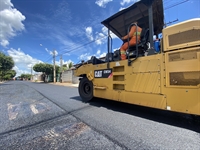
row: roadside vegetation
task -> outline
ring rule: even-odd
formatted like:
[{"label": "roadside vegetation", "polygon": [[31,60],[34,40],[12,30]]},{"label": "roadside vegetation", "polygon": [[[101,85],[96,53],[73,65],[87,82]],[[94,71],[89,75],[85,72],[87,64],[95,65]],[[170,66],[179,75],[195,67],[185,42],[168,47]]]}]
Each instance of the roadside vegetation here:
[{"label": "roadside vegetation", "polygon": [[[35,64],[33,67],[33,70],[36,72],[42,72],[43,74],[43,80],[45,83],[47,79],[50,74],[53,74],[53,69],[54,71],[53,67],[54,68],[52,64],[42,63],[37,63],[39,64]],[[59,71],[59,69],[60,67],[56,65],[55,67],[56,69],[56,75]]]},{"label": "roadside vegetation", "polygon": [[[37,63],[39,64],[35,64],[33,67],[33,70],[36,72],[42,72],[43,76],[43,81],[46,82],[47,82],[48,76],[52,74],[53,75],[54,66],[52,64],[44,63]],[[62,67],[62,68],[57,65],[55,65],[56,73],[57,74],[61,74],[63,70],[64,71],[65,71],[69,69],[73,66],[73,63],[71,62],[68,64],[64,64]]]},{"label": "roadside vegetation", "polygon": [[[71,62],[67,64],[64,64],[63,67],[63,71],[65,71],[73,67],[73,63]],[[61,72],[61,71],[60,70],[60,72]]]},{"label": "roadside vegetation", "polygon": [[13,79],[14,76],[15,78],[16,72],[17,71],[13,70],[14,64],[13,58],[10,56],[5,55],[4,53],[0,52],[0,81],[6,80],[10,80]]},{"label": "roadside vegetation", "polygon": [[26,80],[31,80],[31,76],[33,75],[30,74],[21,74],[20,78]]}]

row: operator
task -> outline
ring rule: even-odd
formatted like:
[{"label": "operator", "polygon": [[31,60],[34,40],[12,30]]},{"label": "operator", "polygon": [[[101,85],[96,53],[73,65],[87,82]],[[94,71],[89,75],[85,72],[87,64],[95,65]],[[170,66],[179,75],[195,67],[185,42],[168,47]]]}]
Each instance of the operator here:
[{"label": "operator", "polygon": [[[128,35],[122,37],[121,39],[124,41],[124,40],[128,40],[129,37],[129,46],[133,46],[136,45],[136,28],[137,22],[134,22],[135,25],[132,26],[129,32],[129,34],[126,34]],[[126,42],[124,42],[120,48],[121,60],[125,60],[126,58],[126,52],[128,48],[128,41]],[[137,34],[137,38],[138,44],[140,40],[140,36],[142,29],[142,27],[141,29],[138,25],[137,28],[137,32],[138,30]]]}]

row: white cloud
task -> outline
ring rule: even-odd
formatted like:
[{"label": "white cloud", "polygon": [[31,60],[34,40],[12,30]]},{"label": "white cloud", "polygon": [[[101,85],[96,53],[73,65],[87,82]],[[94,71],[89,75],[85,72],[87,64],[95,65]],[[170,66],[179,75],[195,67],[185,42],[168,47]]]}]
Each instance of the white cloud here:
[{"label": "white cloud", "polygon": [[[96,39],[95,43],[98,45],[99,45],[103,44],[107,42],[108,30],[105,26],[103,27],[102,28],[102,32],[96,33]],[[118,38],[114,33],[110,31],[110,36],[111,34],[112,39]]]},{"label": "white cloud", "polygon": [[126,4],[128,4],[133,2],[134,3],[139,1],[141,0],[121,0],[123,1],[119,3],[123,6]]},{"label": "white cloud", "polygon": [[[107,36],[108,32],[108,29],[104,26],[102,29],[102,33]],[[111,30],[110,33],[111,36],[113,38],[111,39],[118,38]]]},{"label": "white cloud", "polygon": [[114,48],[113,51],[115,51],[120,49],[120,47],[116,48]]},{"label": "white cloud", "polygon": [[98,57],[96,58],[101,58],[106,56],[107,52],[105,52],[101,53],[101,50],[97,50],[96,56],[95,54],[94,56]]},{"label": "white cloud", "polygon": [[124,9],[126,9],[126,7],[122,7],[118,10],[120,11]]},{"label": "white cloud", "polygon": [[88,27],[84,30],[86,31],[86,36],[92,41],[94,39],[92,35],[92,27]]},{"label": "white cloud", "polygon": [[72,54],[68,53],[64,53],[63,55],[70,56]]},{"label": "white cloud", "polygon": [[55,61],[55,64],[59,66],[60,66],[60,61]]},{"label": "white cloud", "polygon": [[[16,75],[16,76],[20,76],[22,74],[31,74],[31,68],[28,70],[20,70],[16,65],[15,67],[14,65],[13,70],[15,70],[17,74]],[[32,69],[32,74],[34,74],[35,73]]]},{"label": "white cloud", "polygon": [[[62,59],[62,64],[65,65],[66,63],[67,67],[69,63],[72,62],[73,65],[74,63],[74,62],[70,60],[65,61],[63,60]],[[55,61],[55,64],[59,66],[61,66],[61,61]]]},{"label": "white cloud", "polygon": [[101,44],[105,43],[106,39],[106,36],[102,33],[97,33],[96,37],[96,41],[94,42],[98,45],[102,45]]},{"label": "white cloud", "polygon": [[126,7],[122,7],[118,10],[121,11],[122,11],[122,10],[127,8],[131,6],[133,4],[128,4],[130,5],[126,5]]},{"label": "white cloud", "polygon": [[34,58],[29,55],[24,53],[24,52],[19,49],[18,50],[11,48],[11,49],[6,52],[10,55],[8,56],[11,56],[12,57],[15,63],[15,65],[14,69],[16,69],[17,74],[17,76],[22,74],[20,73],[31,73],[31,67],[35,65],[37,63],[43,62],[39,60]]},{"label": "white cloud", "polygon": [[106,36],[108,32],[108,30],[104,25],[102,28],[102,31]]},{"label": "white cloud", "polygon": [[[54,52],[53,51],[49,51],[49,54],[53,56]],[[59,55],[58,54],[58,53],[55,49],[55,56]]]},{"label": "white cloud", "polygon": [[66,64],[67,66],[68,67],[71,62],[72,62],[73,65],[75,63],[73,61],[69,60],[65,61],[63,59],[63,65]]},{"label": "white cloud", "polygon": [[74,62],[71,60],[64,61],[63,59],[63,65],[66,64],[68,65],[71,61],[74,65]]},{"label": "white cloud", "polygon": [[46,47],[45,49],[47,53],[48,52],[49,54],[49,51]]},{"label": "white cloud", "polygon": [[101,55],[101,50],[97,50],[96,54],[94,54],[86,53],[79,56],[78,59],[88,61],[86,60],[90,60],[92,56],[94,56],[98,58],[101,58],[106,56],[107,52],[103,52]]},{"label": "white cloud", "polygon": [[81,55],[78,57],[78,59],[83,60],[89,60],[90,59],[92,55],[90,53],[86,53]]},{"label": "white cloud", "polygon": [[24,24],[21,22],[25,20],[25,16],[19,11],[17,9],[13,8],[13,5],[10,0],[0,0],[0,16],[1,20],[0,25],[0,44],[5,47],[8,45],[9,45],[9,41],[12,37],[16,36],[18,31],[21,31],[25,29]]},{"label": "white cloud", "polygon": [[11,0],[1,0],[0,2],[1,6],[0,4],[1,8],[0,6],[0,11],[6,9],[10,9],[8,8],[13,7],[13,4],[9,1]]},{"label": "white cloud", "polygon": [[99,33],[97,33],[96,38],[95,44],[96,43],[98,45],[100,45],[106,42],[106,40],[108,33],[107,35],[108,31],[107,29],[104,25],[104,28],[103,26],[101,30],[103,31]]},{"label": "white cloud", "polygon": [[98,0],[95,2],[98,6],[103,7],[105,7],[107,3],[113,1],[111,0]]},{"label": "white cloud", "polygon": [[101,57],[105,57],[107,53],[105,52],[101,54],[100,57],[101,59]]},{"label": "white cloud", "polygon": [[92,27],[87,27],[86,29],[86,33],[91,34],[92,34]]},{"label": "white cloud", "polygon": [[96,54],[99,55],[100,55],[101,51],[102,50],[98,50]]},{"label": "white cloud", "polygon": [[115,34],[111,32],[111,35],[112,39],[118,38]]},{"label": "white cloud", "polygon": [[55,56],[59,55],[58,54],[58,53],[55,49]]},{"label": "white cloud", "polygon": [[4,47],[5,47],[10,44],[9,43],[7,40],[3,39],[4,40],[1,40],[0,44]]},{"label": "white cloud", "polygon": [[[49,53],[49,54],[53,56],[53,51],[51,51],[46,48],[45,47],[45,51]],[[58,53],[55,49],[55,56],[59,55],[58,54]]]}]

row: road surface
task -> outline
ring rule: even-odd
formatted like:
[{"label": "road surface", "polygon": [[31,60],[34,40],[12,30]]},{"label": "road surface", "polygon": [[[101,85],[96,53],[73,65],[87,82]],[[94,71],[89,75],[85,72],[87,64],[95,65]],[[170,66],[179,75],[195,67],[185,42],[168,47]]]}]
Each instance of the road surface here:
[{"label": "road surface", "polygon": [[95,150],[106,149],[110,150],[125,149],[181,149],[200,150],[200,118],[196,116],[195,120],[188,115],[186,115],[158,110],[100,99],[96,99],[89,103],[83,103],[79,97],[77,87],[70,87],[55,85],[44,83],[34,83],[26,81],[11,81],[0,85],[0,115],[1,119],[0,124],[0,145],[1,149],[59,149],[68,149],[73,150],[80,149]]}]

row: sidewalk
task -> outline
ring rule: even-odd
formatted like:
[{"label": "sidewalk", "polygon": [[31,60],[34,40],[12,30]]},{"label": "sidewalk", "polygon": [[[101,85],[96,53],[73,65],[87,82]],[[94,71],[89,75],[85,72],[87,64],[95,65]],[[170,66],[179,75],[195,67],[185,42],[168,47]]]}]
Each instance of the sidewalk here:
[{"label": "sidewalk", "polygon": [[79,84],[65,83],[66,82],[62,83],[58,82],[54,83],[55,82],[50,82],[49,84],[57,85],[66,86],[78,87]]}]

